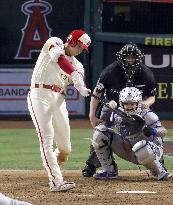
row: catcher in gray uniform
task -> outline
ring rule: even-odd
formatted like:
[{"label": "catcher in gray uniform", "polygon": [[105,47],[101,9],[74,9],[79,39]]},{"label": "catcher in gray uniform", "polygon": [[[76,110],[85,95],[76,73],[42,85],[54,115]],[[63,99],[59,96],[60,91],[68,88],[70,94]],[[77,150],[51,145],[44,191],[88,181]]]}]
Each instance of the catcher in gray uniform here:
[{"label": "catcher in gray uniform", "polygon": [[[153,111],[148,108],[143,109],[141,108],[142,94],[140,90],[134,87],[126,87],[120,92],[119,97],[119,101],[120,107],[116,110],[121,110],[130,117],[133,118],[134,122],[130,123],[124,118],[119,116],[117,112],[112,112],[112,110],[106,107],[103,110],[101,115],[102,123],[95,127],[95,131],[93,137],[93,145],[98,158],[101,164],[103,170],[97,173],[93,176],[97,179],[112,179],[117,178],[118,174],[118,169],[113,157],[113,153],[125,160],[134,163],[138,165],[140,164],[146,167],[157,180],[164,180],[172,176],[168,171],[167,171],[162,163],[163,159],[163,138],[167,133],[166,129],[162,126],[160,121],[157,115]],[[139,123],[139,121],[143,122],[145,123]]]}]

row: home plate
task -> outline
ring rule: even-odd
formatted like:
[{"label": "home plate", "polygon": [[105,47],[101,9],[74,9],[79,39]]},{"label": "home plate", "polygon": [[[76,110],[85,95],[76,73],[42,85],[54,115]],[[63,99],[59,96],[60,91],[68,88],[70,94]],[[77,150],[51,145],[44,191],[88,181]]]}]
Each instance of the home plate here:
[{"label": "home plate", "polygon": [[136,191],[119,191],[115,192],[119,194],[121,193],[125,193],[136,194],[146,194],[150,193],[155,194],[158,192],[148,191],[140,191],[134,190]]}]

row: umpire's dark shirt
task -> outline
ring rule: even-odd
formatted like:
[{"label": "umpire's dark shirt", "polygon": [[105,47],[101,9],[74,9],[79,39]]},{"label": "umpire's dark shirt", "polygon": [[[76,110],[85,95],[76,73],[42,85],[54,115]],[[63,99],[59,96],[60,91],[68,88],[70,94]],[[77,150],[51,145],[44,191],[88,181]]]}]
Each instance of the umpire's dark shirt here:
[{"label": "umpire's dark shirt", "polygon": [[[127,86],[124,69],[115,60],[115,62],[106,67],[101,73],[100,77],[97,83],[96,90],[96,91],[100,93],[104,93],[105,97],[109,100],[114,100],[118,103],[119,92],[124,88]],[[150,96],[155,96],[156,94],[156,90],[155,79],[152,71],[147,67],[144,64],[140,63],[139,68],[136,70],[133,81],[133,86],[138,88],[138,89],[142,91],[143,95],[143,99]]]}]

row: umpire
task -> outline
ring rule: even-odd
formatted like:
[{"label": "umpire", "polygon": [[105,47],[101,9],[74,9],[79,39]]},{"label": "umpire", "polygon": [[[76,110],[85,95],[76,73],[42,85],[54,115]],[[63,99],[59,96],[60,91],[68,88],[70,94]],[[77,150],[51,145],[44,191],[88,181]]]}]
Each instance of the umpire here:
[{"label": "umpire", "polygon": [[[109,100],[113,100],[118,101],[119,92],[124,88],[128,86],[133,86],[137,88],[142,91],[143,96],[142,107],[148,107],[152,105],[155,101],[156,89],[155,79],[152,71],[146,66],[142,63],[144,56],[138,48],[136,44],[130,43],[124,46],[120,51],[116,53],[116,61],[109,65],[101,72],[100,77],[94,90],[93,93],[97,96],[104,99],[105,98]],[[92,145],[90,147],[90,152],[89,157],[83,170],[82,171],[82,175],[85,177],[92,177],[95,172],[97,168],[101,166],[96,154]],[[91,96],[90,107],[90,111],[89,116],[91,124],[93,128],[101,122],[99,118],[101,111],[102,107],[98,100]]]}]

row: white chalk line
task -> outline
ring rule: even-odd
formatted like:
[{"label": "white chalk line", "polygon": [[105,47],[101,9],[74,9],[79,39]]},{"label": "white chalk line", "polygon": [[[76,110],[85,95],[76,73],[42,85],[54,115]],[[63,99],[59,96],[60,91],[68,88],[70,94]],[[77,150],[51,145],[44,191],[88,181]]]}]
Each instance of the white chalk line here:
[{"label": "white chalk line", "polygon": [[118,191],[115,193],[119,194],[123,194],[127,193],[134,194],[156,194],[157,192],[152,191],[148,191],[144,190],[146,191],[136,190],[130,190],[126,191]]},{"label": "white chalk line", "polygon": [[96,195],[92,194],[78,194],[75,196],[80,197],[94,197]]}]

